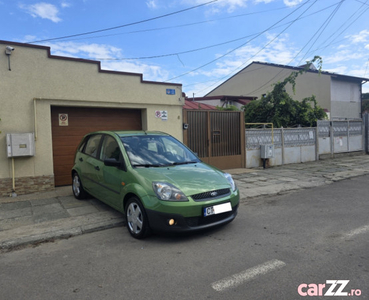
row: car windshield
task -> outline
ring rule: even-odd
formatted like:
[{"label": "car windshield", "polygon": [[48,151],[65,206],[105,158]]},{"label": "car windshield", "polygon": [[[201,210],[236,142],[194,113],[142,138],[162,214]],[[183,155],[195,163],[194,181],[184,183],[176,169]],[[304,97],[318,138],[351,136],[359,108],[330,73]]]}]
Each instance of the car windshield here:
[{"label": "car windshield", "polygon": [[174,165],[196,163],[200,161],[197,157],[182,144],[172,137],[170,136],[148,135],[141,135],[137,136],[130,136],[121,138],[122,141],[133,167],[158,167]]}]

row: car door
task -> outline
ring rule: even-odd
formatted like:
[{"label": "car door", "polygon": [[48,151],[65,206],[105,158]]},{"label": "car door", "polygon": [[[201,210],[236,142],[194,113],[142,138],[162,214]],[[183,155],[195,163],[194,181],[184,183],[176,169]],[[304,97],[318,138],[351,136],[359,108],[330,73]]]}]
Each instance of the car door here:
[{"label": "car door", "polygon": [[103,139],[101,149],[100,155],[100,159],[103,163],[105,159],[106,160],[112,160],[120,165],[112,166],[104,164],[101,175],[101,194],[102,200],[114,208],[121,209],[121,191],[124,186],[124,178],[126,177],[126,173],[123,169],[124,163],[121,151],[119,147],[118,143],[115,138],[109,135],[105,135]]},{"label": "car door", "polygon": [[102,134],[98,134],[94,135],[91,135],[87,141],[85,146],[83,150],[83,155],[80,157],[82,174],[82,178],[85,189],[92,195],[100,199],[99,192],[99,184],[101,180],[101,171],[103,164],[99,159],[101,142]]}]

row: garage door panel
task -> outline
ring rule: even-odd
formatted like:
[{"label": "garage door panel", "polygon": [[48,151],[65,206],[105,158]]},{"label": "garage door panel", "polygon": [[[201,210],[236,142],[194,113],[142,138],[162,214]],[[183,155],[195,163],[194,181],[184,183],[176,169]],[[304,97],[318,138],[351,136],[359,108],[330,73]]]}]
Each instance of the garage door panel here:
[{"label": "garage door panel", "polygon": [[[122,125],[122,123],[136,123],[136,125],[140,125],[140,124],[135,118],[131,117],[120,117],[115,115],[111,115],[112,119],[107,125],[107,122],[106,118],[99,117],[99,118],[95,117],[95,118],[90,117],[86,118],[75,118],[74,120],[72,116],[68,116],[69,121],[68,122],[70,127],[84,128],[100,126],[109,126],[109,128],[114,128],[119,129]],[[67,130],[70,128],[63,128],[60,130]],[[59,121],[54,124],[58,126]],[[114,118],[121,118],[119,119],[114,119]]]},{"label": "garage door panel", "polygon": [[72,155],[74,158],[74,155],[76,151],[77,147],[60,147],[57,152],[58,153],[54,154],[54,157],[60,159],[63,157],[66,157],[71,158]]},{"label": "garage door panel", "polygon": [[[71,185],[71,177],[70,173],[73,165],[75,152],[83,136],[92,131],[107,130],[142,130],[141,110],[135,109],[117,109],[97,108],[75,107],[51,107],[52,126],[54,173],[56,186],[67,185]],[[59,114],[67,115],[68,123],[60,124]]]},{"label": "garage door panel", "polygon": [[[59,173],[64,171],[66,165],[69,169],[68,173],[69,175],[74,164],[72,159],[72,161],[71,161],[68,159],[64,159],[64,163],[62,164],[58,164],[54,165],[54,170],[55,172],[59,172]],[[63,172],[66,173],[68,172]]]},{"label": "garage door panel", "polygon": [[76,144],[76,146],[75,146],[76,148],[81,140],[80,136],[84,136],[84,134],[82,134],[78,136],[65,136],[59,137],[53,142],[53,146],[56,147],[71,147],[71,146]]},{"label": "garage door panel", "polygon": [[55,177],[55,186],[59,186],[70,185],[72,184],[71,174],[70,173],[68,174],[60,175],[57,177]]}]

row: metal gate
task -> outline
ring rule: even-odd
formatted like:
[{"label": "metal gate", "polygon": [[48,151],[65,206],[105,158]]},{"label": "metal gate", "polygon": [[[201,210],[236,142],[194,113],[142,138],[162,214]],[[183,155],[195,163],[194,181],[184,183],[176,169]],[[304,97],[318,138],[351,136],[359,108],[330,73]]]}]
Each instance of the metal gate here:
[{"label": "metal gate", "polygon": [[188,129],[184,131],[184,143],[201,158],[204,162],[222,169],[241,168],[245,168],[245,138],[244,119],[243,112],[192,110],[184,110],[184,122],[188,124]]}]

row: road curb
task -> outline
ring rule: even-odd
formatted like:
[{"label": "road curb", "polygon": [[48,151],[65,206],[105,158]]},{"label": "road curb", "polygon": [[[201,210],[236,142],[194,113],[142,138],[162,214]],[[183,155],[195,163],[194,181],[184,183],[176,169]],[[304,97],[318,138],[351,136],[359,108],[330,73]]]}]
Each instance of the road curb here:
[{"label": "road curb", "polygon": [[42,223],[31,226],[23,226],[13,230],[9,230],[3,235],[0,231],[0,251],[5,252],[31,245],[35,245],[60,239],[70,238],[71,237],[98,231],[126,225],[122,216],[118,216],[109,212],[103,212],[97,214],[87,215],[89,216],[76,217],[68,223],[72,223],[69,226],[65,224],[65,220],[60,220]]}]

